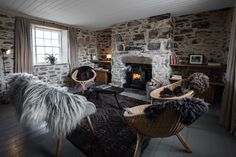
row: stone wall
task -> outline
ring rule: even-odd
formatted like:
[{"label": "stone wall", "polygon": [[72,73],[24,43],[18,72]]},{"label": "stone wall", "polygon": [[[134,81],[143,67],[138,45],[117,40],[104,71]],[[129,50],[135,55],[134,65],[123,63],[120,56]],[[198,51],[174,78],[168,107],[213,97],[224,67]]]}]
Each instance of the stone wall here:
[{"label": "stone wall", "polygon": [[3,91],[4,91],[5,87],[3,82],[4,80],[4,72],[3,61],[5,64],[6,74],[13,72],[13,64],[14,50],[13,52],[14,46],[14,26],[15,18],[4,13],[0,12],[0,49],[4,48],[11,49],[11,54],[9,55],[4,55],[4,58],[0,50],[0,96]]},{"label": "stone wall", "polygon": [[39,76],[47,78],[48,81],[52,83],[58,84],[62,84],[64,79],[67,75],[68,73],[69,65],[67,64],[56,64],[54,65],[48,65],[34,66],[33,70],[33,74],[37,76]]},{"label": "stone wall", "polygon": [[[0,49],[3,48],[11,48],[12,52],[11,54],[3,58],[2,59],[2,55],[0,52],[0,94],[1,96],[5,88],[3,69],[3,59],[4,61],[7,73],[12,73],[14,68],[14,34],[14,25],[15,17],[4,13],[0,12]],[[97,37],[96,31],[92,31],[84,30],[78,28],[77,34],[78,48],[77,57],[78,55],[78,66],[86,65],[91,66],[93,67],[94,65],[90,60],[90,54],[96,54],[97,52],[97,41],[96,37]],[[69,70],[69,65],[67,64],[61,64],[57,65],[50,65],[34,66],[33,69],[33,74],[39,76],[41,76],[45,77],[53,83],[61,83],[63,82],[63,78],[68,74]]]},{"label": "stone wall", "polygon": [[101,30],[103,31],[99,31],[95,32],[97,33],[97,51],[98,59],[102,60],[106,59],[106,55],[109,54],[111,54],[112,53],[111,48],[111,35],[112,31],[110,27],[109,29]]},{"label": "stone wall", "polygon": [[170,14],[163,15],[151,17],[144,19],[136,20],[112,26],[112,82],[116,85],[122,86],[125,82],[126,69],[129,68],[122,62],[122,58],[135,56],[138,57],[146,57],[151,59],[152,61],[152,77],[160,80],[163,82],[167,82],[171,72],[169,65],[169,59],[171,54],[172,42],[172,19]]},{"label": "stone wall", "polygon": [[188,63],[189,58],[189,54],[201,54],[205,56],[204,62],[207,63],[207,61],[212,61],[226,64],[227,62],[228,47],[229,43],[229,39],[233,9],[232,8],[228,9],[225,9],[194,14],[184,16],[174,17],[174,51],[179,55],[180,61],[184,63]]},{"label": "stone wall", "polygon": [[91,31],[78,29],[78,62],[78,66],[85,66],[83,65],[94,67],[94,65],[91,61],[90,55],[93,54],[97,54],[97,44],[96,33],[95,31]]}]

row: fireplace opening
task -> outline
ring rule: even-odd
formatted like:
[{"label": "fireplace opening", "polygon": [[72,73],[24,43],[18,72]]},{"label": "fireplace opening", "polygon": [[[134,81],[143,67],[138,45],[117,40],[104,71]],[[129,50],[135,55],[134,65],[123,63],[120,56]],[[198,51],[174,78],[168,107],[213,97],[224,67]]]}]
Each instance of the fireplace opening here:
[{"label": "fireplace opening", "polygon": [[150,64],[142,64],[128,63],[125,65],[129,67],[126,72],[126,82],[123,86],[126,88],[133,88],[145,90],[146,84],[146,82],[150,81],[152,77],[152,65]]},{"label": "fireplace opening", "polygon": [[133,73],[133,75],[132,79],[135,80],[141,80],[142,78],[141,74],[137,73]]}]

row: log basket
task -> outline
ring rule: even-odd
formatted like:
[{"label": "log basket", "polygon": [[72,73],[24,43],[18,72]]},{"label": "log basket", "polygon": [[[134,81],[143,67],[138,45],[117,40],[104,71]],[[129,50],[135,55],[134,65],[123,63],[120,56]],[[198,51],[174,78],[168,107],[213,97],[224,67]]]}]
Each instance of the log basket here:
[{"label": "log basket", "polygon": [[170,90],[174,90],[176,87],[181,86],[181,85],[184,80],[179,80],[181,81],[178,81],[174,83],[167,85],[152,91],[150,94],[151,98],[155,100],[157,100],[161,102],[175,100],[181,99],[189,97],[189,98],[193,97],[194,93],[195,94],[193,90],[189,90],[186,94],[180,96],[168,97],[160,97],[160,92],[164,90],[164,88],[169,88]]}]

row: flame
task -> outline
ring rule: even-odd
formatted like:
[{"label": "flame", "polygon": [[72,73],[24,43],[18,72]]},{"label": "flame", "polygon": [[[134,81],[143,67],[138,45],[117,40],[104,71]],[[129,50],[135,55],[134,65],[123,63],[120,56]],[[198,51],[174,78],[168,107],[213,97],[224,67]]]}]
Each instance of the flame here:
[{"label": "flame", "polygon": [[141,79],[141,75],[136,73],[133,73],[133,74],[132,78],[135,79]]}]

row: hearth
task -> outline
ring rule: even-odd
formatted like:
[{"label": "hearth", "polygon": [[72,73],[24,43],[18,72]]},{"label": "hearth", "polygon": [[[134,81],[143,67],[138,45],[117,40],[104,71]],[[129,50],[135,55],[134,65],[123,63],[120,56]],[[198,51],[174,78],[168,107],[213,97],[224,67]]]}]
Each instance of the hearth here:
[{"label": "hearth", "polygon": [[125,65],[129,67],[126,72],[126,82],[123,86],[126,88],[133,88],[145,90],[145,88],[146,82],[150,81],[152,77],[152,65],[150,64],[142,64],[128,63]]}]

